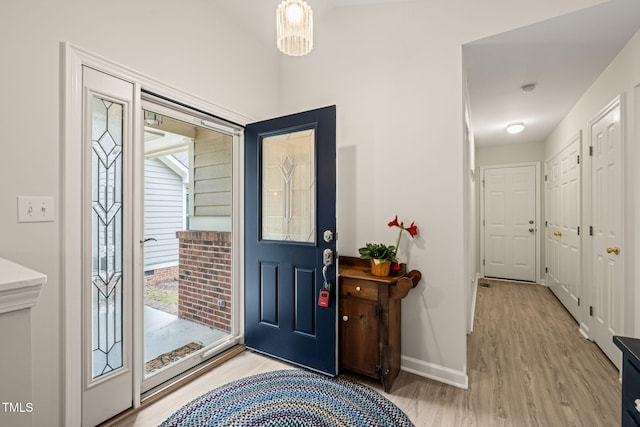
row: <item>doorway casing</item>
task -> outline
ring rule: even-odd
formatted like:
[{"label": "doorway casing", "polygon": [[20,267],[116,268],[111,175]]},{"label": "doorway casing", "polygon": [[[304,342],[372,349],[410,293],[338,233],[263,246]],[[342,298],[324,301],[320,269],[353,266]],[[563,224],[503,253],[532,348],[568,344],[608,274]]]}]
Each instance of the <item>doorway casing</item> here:
[{"label": "doorway casing", "polygon": [[[133,83],[136,96],[133,102],[133,119],[138,123],[142,122],[141,103],[142,89],[206,112],[220,118],[220,122],[236,124],[239,132],[244,124],[255,121],[249,117],[186,93],[66,42],[61,42],[61,83],[63,96],[61,138],[61,167],[62,171],[61,196],[61,259],[63,338],[63,424],[68,425],[81,425],[82,413],[82,299],[81,295],[82,277],[82,220],[82,95],[82,67],[87,66]],[[242,233],[244,222],[242,201],[244,197],[242,170],[241,166],[244,162],[244,152],[241,144],[235,143],[233,147],[234,170],[233,189],[233,230],[232,259],[237,260],[232,267],[234,305],[237,309],[234,321],[238,340],[242,341],[242,321],[243,279],[242,275],[243,255]],[[134,363],[133,406],[138,407],[140,403],[143,364],[137,362],[142,360],[142,312],[134,313],[133,325],[134,344],[133,353]],[[142,288],[134,290],[133,303],[142,302]],[[133,260],[138,263],[141,258],[139,246],[133,245]],[[135,238],[141,234],[140,226],[135,225],[132,233]]]},{"label": "doorway casing", "polygon": [[481,276],[485,277],[485,269],[482,261],[485,257],[485,252],[484,248],[485,242],[485,233],[482,225],[485,220],[484,209],[485,211],[484,195],[484,187],[483,182],[485,174],[485,170],[490,169],[501,168],[535,166],[535,201],[536,205],[535,210],[535,226],[536,230],[535,235],[536,242],[535,259],[535,283],[541,283],[540,267],[541,263],[541,259],[540,248],[541,248],[540,235],[544,231],[541,222],[541,201],[540,168],[541,170],[540,162],[527,162],[525,163],[508,164],[485,166],[480,167],[480,213],[480,224],[479,228],[480,240],[479,264]]}]

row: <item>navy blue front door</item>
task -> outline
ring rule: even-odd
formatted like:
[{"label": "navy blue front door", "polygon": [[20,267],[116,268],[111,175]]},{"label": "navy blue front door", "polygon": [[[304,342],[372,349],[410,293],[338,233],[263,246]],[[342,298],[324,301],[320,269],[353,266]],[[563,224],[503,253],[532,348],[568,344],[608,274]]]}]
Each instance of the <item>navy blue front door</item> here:
[{"label": "navy blue front door", "polygon": [[[329,375],[337,375],[337,309],[335,255],[335,225],[336,155],[335,105],[248,125],[245,131],[245,344],[250,348]],[[327,306],[320,306],[321,292],[330,288]],[[325,256],[331,265],[325,266]]]}]

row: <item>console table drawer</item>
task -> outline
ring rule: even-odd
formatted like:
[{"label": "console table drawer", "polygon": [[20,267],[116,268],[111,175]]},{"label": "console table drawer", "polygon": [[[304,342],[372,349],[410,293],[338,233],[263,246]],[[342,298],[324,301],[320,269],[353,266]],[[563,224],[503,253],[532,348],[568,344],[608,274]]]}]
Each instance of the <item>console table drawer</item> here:
[{"label": "console table drawer", "polygon": [[378,297],[378,284],[375,282],[355,279],[343,278],[341,283],[340,296],[350,296],[370,300],[377,301]]}]

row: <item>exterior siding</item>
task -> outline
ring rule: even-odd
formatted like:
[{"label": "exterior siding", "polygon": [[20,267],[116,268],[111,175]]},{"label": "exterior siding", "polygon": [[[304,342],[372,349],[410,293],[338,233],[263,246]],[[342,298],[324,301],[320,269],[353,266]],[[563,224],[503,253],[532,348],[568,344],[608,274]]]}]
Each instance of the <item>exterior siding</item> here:
[{"label": "exterior siding", "polygon": [[178,254],[179,244],[175,233],[184,229],[183,185],[181,178],[161,161],[157,159],[145,159],[144,186],[144,238],[157,238],[156,242],[150,241],[145,244],[144,253],[145,271],[178,264]]},{"label": "exterior siding", "polygon": [[193,165],[192,174],[194,194],[191,216],[191,229],[198,230],[208,230],[223,231],[220,225],[230,221],[232,213],[232,187],[231,183],[232,171],[232,138],[228,135],[224,135],[214,131],[199,128],[193,146]]}]

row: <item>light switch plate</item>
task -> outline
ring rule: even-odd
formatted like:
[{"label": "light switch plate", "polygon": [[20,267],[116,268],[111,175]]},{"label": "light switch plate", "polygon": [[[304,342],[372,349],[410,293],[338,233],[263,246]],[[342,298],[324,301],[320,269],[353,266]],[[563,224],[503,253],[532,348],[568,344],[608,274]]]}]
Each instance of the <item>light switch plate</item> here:
[{"label": "light switch plate", "polygon": [[55,214],[54,198],[46,196],[18,196],[18,222],[53,222],[55,219]]}]

